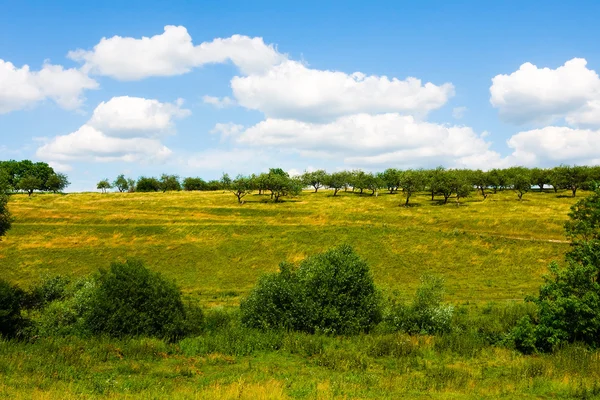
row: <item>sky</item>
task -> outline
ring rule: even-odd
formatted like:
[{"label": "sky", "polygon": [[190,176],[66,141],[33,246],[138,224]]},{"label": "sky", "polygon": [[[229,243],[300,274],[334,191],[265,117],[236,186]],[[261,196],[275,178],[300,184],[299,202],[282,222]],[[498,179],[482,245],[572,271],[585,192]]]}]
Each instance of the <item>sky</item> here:
[{"label": "sky", "polygon": [[382,171],[387,168],[427,168],[434,167],[488,169],[514,165],[548,167],[562,164],[600,164],[600,53],[598,44],[600,1],[376,1],[372,2],[302,1],[105,1],[101,2],[0,0],[0,159],[28,159],[45,162],[69,176],[71,191],[95,191],[97,181],[122,174],[132,177],[172,174],[217,179],[224,173],[232,175],[258,173],[277,166],[293,174],[317,169]]}]

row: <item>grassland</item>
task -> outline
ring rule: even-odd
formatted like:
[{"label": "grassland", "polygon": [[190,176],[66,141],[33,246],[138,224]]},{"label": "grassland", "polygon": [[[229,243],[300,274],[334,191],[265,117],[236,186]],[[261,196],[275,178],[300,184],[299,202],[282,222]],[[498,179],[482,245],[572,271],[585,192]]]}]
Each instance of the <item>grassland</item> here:
[{"label": "grassland", "polygon": [[277,332],[257,332],[240,327],[229,312],[252,287],[261,273],[275,271],[281,260],[293,261],[342,243],[349,243],[370,265],[377,283],[387,294],[409,300],[425,272],[445,277],[448,301],[502,320],[487,303],[509,304],[537,291],[550,260],[561,261],[568,246],[562,230],[570,206],[577,200],[559,193],[528,193],[520,203],[513,192],[494,193],[484,201],[476,195],[460,204],[441,205],[424,194],[411,199],[412,207],[399,207],[401,195],[361,196],[347,192],[333,198],[330,192],[307,193],[278,205],[267,202],[268,196],[250,195],[241,206],[231,193],[214,193],[90,194],[13,196],[9,207],[17,221],[0,246],[0,274],[25,288],[45,274],[83,275],[108,266],[111,261],[135,257],[179,283],[188,298],[200,301],[213,327],[203,335],[170,345],[152,338],[121,341],[96,338],[42,338],[32,343],[0,341],[0,398],[253,398],[592,398],[600,396],[600,353],[575,346],[565,348],[554,354],[526,356],[511,349],[493,346],[468,333],[434,337],[381,333],[345,338]]}]

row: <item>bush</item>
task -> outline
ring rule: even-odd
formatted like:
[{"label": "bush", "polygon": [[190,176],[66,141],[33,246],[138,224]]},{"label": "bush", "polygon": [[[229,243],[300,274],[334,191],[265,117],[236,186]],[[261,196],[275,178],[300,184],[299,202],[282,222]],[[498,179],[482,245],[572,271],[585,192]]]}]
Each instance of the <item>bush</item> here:
[{"label": "bush", "polygon": [[56,300],[60,300],[64,298],[66,294],[67,287],[70,281],[68,278],[58,275],[54,276],[44,276],[39,284],[32,287],[29,292],[27,298],[28,307],[33,308],[42,308],[47,305],[47,304]]},{"label": "bush", "polygon": [[454,309],[452,305],[442,305],[444,290],[444,282],[442,278],[431,276],[425,276],[421,278],[421,284],[417,291],[414,299],[411,305],[400,304],[396,304],[392,306],[389,313],[386,317],[387,322],[393,329],[411,333],[429,334],[446,333],[451,330]]},{"label": "bush", "polygon": [[0,335],[7,337],[17,337],[23,327],[27,324],[21,313],[22,305],[25,296],[25,292],[16,286],[12,285],[4,280],[0,280]]},{"label": "bush", "polygon": [[129,261],[122,263],[113,263],[108,271],[101,271],[96,288],[90,302],[90,308],[85,317],[85,326],[94,334],[106,334],[113,337],[132,336],[153,336],[173,340],[180,338],[186,334],[186,311],[182,301],[180,291],[174,283],[166,280],[160,274],[149,271],[140,261]]},{"label": "bush", "polygon": [[247,326],[264,329],[289,329],[312,333],[351,334],[370,331],[381,319],[381,304],[379,292],[375,286],[368,265],[348,246],[342,246],[303,260],[298,267],[288,263],[281,263],[279,274],[272,274],[261,277],[257,286],[241,304],[241,320]]}]

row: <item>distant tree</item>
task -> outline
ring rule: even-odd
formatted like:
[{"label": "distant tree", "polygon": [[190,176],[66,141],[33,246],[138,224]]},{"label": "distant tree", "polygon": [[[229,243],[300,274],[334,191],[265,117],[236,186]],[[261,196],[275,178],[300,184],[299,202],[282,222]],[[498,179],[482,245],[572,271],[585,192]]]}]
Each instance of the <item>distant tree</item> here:
[{"label": "distant tree", "polygon": [[487,198],[487,194],[485,191],[490,185],[491,181],[488,173],[481,170],[474,170],[469,173],[472,185],[476,187],[480,191],[482,196],[483,196],[484,200]]},{"label": "distant tree", "polygon": [[129,183],[127,179],[125,178],[124,174],[120,174],[115,180],[113,183],[113,187],[117,188],[119,192],[127,192],[129,189]]},{"label": "distant tree", "polygon": [[267,180],[267,188],[271,193],[271,197],[275,202],[279,202],[281,197],[296,195],[301,193],[303,185],[301,178],[291,178],[288,173],[279,168],[274,169],[270,169]]},{"label": "distant tree", "polygon": [[366,189],[368,185],[368,177],[367,173],[361,170],[355,170],[351,172],[350,183],[354,190],[359,190],[359,194],[363,194],[364,189]]},{"label": "distant tree", "polygon": [[219,180],[211,180],[206,183],[207,190],[214,191],[220,190],[223,189],[222,182]]},{"label": "distant tree", "polygon": [[136,182],[134,179],[128,178],[127,180],[128,188],[128,192],[130,192],[131,193],[136,191]]},{"label": "distant tree", "polygon": [[138,180],[136,184],[136,192],[156,192],[161,190],[161,184],[159,180],[153,177],[147,177],[142,176]]},{"label": "distant tree", "polygon": [[[448,174],[444,173],[446,172],[444,167],[440,166],[432,170],[430,170],[425,173],[426,179],[426,185],[428,190],[431,194],[431,200],[433,201],[436,194],[443,193],[449,193],[448,189]],[[445,197],[445,204],[447,201],[449,195]]]},{"label": "distant tree", "polygon": [[4,169],[2,169],[2,166],[0,162],[0,194],[8,194],[11,190],[12,192],[13,188],[10,183],[10,176],[8,172]]},{"label": "distant tree", "polygon": [[529,175],[527,170],[523,169],[518,169],[511,173],[510,182],[513,190],[517,193],[519,200],[522,200],[523,195],[531,190],[531,178]]},{"label": "distant tree", "polygon": [[232,183],[232,181],[228,174],[224,172],[220,180],[221,185],[222,189],[227,190],[229,189]]},{"label": "distant tree", "polygon": [[388,168],[381,174],[381,178],[385,186],[391,195],[392,194],[396,193],[400,184],[400,178],[401,174],[399,170],[392,168]]},{"label": "distant tree", "polygon": [[545,185],[550,184],[550,172],[546,169],[538,168],[534,168],[530,170],[531,178],[532,183],[538,186],[542,193]]},{"label": "distant tree", "polygon": [[228,189],[238,198],[238,203],[242,204],[242,198],[251,193],[252,191],[252,184],[251,179],[242,175],[239,175],[229,184]]},{"label": "distant tree", "polygon": [[328,177],[328,175],[325,170],[318,170],[310,172],[305,172],[301,177],[303,184],[307,186],[311,186],[315,189],[315,193],[317,193],[319,188],[323,187]]},{"label": "distant tree", "polygon": [[160,179],[160,189],[163,193],[167,191],[180,191],[181,189],[181,185],[179,181],[179,176],[175,175],[162,174],[161,178]]},{"label": "distant tree", "polygon": [[51,175],[48,179],[46,183],[46,188],[54,193],[61,192],[70,184],[66,175],[62,173],[56,173]]},{"label": "distant tree", "polygon": [[560,187],[567,189],[571,191],[574,198],[578,189],[582,187],[587,183],[588,179],[588,173],[589,171],[588,167],[582,166],[574,166],[562,165],[554,169],[554,173],[556,174],[555,179]]},{"label": "distant tree", "polygon": [[7,232],[11,227],[13,219],[10,213],[8,207],[8,203],[9,197],[6,192],[0,191],[0,240]]},{"label": "distant tree", "polygon": [[28,193],[28,196],[31,196],[35,190],[42,190],[42,182],[40,178],[31,175],[23,177],[19,180],[18,189],[22,190]]},{"label": "distant tree", "polygon": [[198,191],[205,190],[206,188],[206,182],[202,179],[198,177],[194,178],[192,177],[188,177],[183,180],[183,189],[187,191]]},{"label": "distant tree", "polygon": [[461,198],[468,197],[473,190],[473,185],[471,181],[472,179],[470,171],[466,170],[455,170],[452,175],[451,180],[452,189],[456,196],[456,202],[458,206]]},{"label": "distant tree", "polygon": [[112,186],[109,181],[108,179],[104,179],[100,181],[99,181],[96,188],[102,190],[102,193],[106,193],[107,190],[112,188]]},{"label": "distant tree", "polygon": [[404,195],[406,199],[404,206],[408,206],[410,197],[415,193],[424,189],[425,182],[424,177],[422,171],[408,170],[403,172],[400,182],[400,187],[403,191]]},{"label": "distant tree", "polygon": [[335,172],[328,175],[326,180],[325,185],[334,190],[334,196],[337,196],[338,191],[345,187],[347,179],[346,173],[342,172]]},{"label": "distant tree", "polygon": [[8,338],[18,336],[19,332],[25,325],[26,321],[21,311],[25,296],[25,292],[16,286],[13,285],[3,279],[0,279],[0,337],[6,337]]},{"label": "distant tree", "polygon": [[385,185],[382,178],[380,174],[367,173],[365,177],[365,185],[367,190],[371,190],[371,195],[375,195],[375,194],[379,189]]}]

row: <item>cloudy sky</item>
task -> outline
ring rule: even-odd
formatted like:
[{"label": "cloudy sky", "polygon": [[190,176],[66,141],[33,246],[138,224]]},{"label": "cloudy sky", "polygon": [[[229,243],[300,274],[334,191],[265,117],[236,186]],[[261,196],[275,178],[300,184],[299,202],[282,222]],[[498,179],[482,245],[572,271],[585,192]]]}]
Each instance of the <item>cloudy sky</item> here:
[{"label": "cloudy sky", "polygon": [[132,177],[169,173],[215,179],[225,172],[235,175],[280,167],[293,172],[322,168],[330,170],[359,168],[370,170],[439,166],[487,169],[512,165],[600,164],[600,51],[598,46],[600,2],[512,1],[326,2],[246,2],[108,1],[91,3],[79,1],[32,1],[0,0],[0,159],[30,159],[46,162],[69,175],[73,190],[94,190],[96,181],[123,173]]}]

